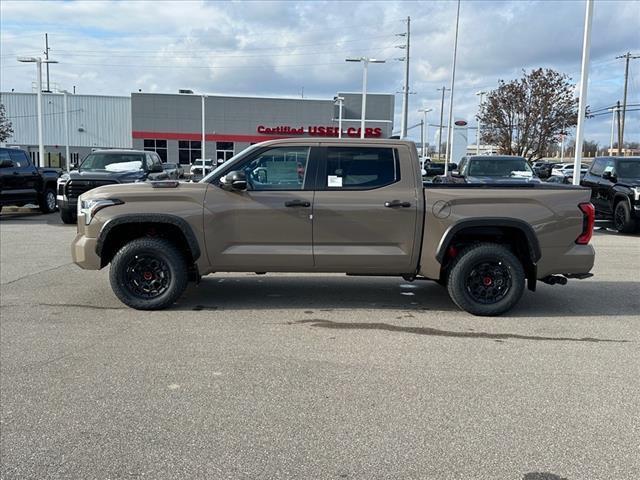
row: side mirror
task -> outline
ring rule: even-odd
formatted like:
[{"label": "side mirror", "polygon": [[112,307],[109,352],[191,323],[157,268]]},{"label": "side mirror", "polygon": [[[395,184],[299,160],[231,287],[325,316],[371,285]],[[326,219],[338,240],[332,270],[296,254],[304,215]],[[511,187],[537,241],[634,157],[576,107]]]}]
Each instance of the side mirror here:
[{"label": "side mirror", "polygon": [[14,167],[14,164],[12,160],[8,159],[3,159],[5,160],[0,161],[0,168],[9,168]]},{"label": "side mirror", "polygon": [[247,185],[246,174],[241,171],[231,171],[224,176],[222,183],[223,188],[227,190],[232,190],[243,191],[247,189]]},{"label": "side mirror", "polygon": [[602,177],[603,179],[608,180],[614,182],[616,181],[616,177],[613,173],[613,172],[609,170],[604,172],[603,171]]},{"label": "side mirror", "polygon": [[458,169],[458,164],[454,163],[449,163],[449,168],[452,172],[453,171]]},{"label": "side mirror", "polygon": [[148,173],[161,173],[164,171],[161,165],[154,163],[148,169]]}]

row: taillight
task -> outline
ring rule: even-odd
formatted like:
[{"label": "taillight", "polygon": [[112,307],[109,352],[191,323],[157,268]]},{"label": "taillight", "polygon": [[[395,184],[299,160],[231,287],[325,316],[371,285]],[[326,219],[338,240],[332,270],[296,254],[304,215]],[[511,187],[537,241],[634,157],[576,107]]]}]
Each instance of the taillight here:
[{"label": "taillight", "polygon": [[591,239],[593,234],[593,230],[595,222],[595,209],[592,203],[582,203],[578,205],[583,214],[583,228],[582,232],[575,241],[576,244],[584,245],[588,244]]}]

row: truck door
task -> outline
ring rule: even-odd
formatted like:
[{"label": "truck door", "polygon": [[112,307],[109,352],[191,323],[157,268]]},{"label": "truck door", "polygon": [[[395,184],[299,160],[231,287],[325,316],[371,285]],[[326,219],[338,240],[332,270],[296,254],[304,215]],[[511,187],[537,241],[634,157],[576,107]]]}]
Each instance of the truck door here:
[{"label": "truck door", "polygon": [[381,273],[398,274],[415,272],[417,264],[418,238],[421,232],[417,233],[418,211],[422,209],[422,186],[419,180],[418,163],[414,165],[408,146],[328,146],[321,149],[317,187],[314,203],[313,245],[316,270],[355,273]]},{"label": "truck door", "polygon": [[21,203],[36,202],[38,189],[41,178],[36,168],[32,165],[28,156],[24,151],[17,149],[7,149],[12,163],[12,167],[8,168],[4,175],[5,181],[9,186],[12,202]]},{"label": "truck door", "polygon": [[207,190],[204,207],[204,225],[207,253],[211,264],[219,271],[308,271],[313,270],[312,237],[312,213],[314,176],[311,172],[311,149],[308,145],[267,147],[257,150],[232,167],[234,171],[243,171],[247,179],[247,191],[226,191],[215,180]]}]

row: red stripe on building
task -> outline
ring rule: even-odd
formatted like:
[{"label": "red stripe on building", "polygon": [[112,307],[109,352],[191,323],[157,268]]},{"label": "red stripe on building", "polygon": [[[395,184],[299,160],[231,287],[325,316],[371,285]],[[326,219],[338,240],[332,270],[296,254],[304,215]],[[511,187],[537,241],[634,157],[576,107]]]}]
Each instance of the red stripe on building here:
[{"label": "red stripe on building", "polygon": [[[255,135],[231,134],[205,134],[206,141],[235,142],[257,143],[269,140],[283,139],[293,137],[281,136]],[[135,139],[152,139],[175,140],[184,140],[201,141],[202,137],[201,133],[186,133],[133,131],[131,136]]]}]

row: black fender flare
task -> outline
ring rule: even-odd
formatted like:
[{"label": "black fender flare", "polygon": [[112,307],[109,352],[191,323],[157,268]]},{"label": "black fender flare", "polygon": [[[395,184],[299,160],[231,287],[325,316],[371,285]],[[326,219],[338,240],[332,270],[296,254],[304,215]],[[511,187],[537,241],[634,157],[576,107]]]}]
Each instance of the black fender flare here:
[{"label": "black fender flare", "polygon": [[541,251],[538,239],[531,225],[524,221],[511,218],[493,217],[484,217],[486,218],[462,220],[450,226],[445,232],[438,246],[436,253],[436,259],[441,265],[444,259],[447,247],[455,235],[459,232],[467,228],[482,227],[505,227],[514,228],[523,232],[527,240],[531,262],[535,265],[541,257]]},{"label": "black fender flare", "polygon": [[125,224],[150,223],[168,224],[177,227],[184,235],[186,239],[194,261],[200,257],[201,253],[198,241],[190,225],[183,218],[169,214],[156,214],[151,213],[147,214],[126,214],[118,216],[108,220],[103,226],[98,236],[95,251],[100,258],[105,243],[110,233],[114,228]]}]

